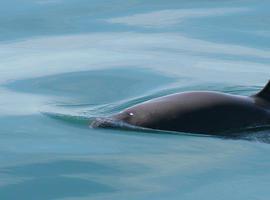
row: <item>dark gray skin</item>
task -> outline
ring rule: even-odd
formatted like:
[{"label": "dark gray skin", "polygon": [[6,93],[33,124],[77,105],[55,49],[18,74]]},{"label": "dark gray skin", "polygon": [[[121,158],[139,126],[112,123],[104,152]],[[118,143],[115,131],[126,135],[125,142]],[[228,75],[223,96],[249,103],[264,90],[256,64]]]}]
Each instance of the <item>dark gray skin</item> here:
[{"label": "dark gray skin", "polygon": [[270,83],[265,87],[262,91],[255,95],[248,97],[244,96],[232,95],[218,92],[204,91],[184,92],[170,95],[150,100],[126,109],[119,113],[110,117],[111,120],[97,120],[92,123],[92,127],[112,127],[111,121],[116,121],[125,123],[134,126],[152,129],[171,131],[197,133],[212,135],[227,135],[231,132],[253,127],[264,126],[270,125]]}]

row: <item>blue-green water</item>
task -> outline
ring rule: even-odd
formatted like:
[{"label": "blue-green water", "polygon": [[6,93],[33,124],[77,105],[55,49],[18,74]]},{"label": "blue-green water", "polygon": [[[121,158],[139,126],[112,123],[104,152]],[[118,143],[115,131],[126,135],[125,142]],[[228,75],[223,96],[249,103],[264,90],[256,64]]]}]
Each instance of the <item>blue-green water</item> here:
[{"label": "blue-green water", "polygon": [[105,116],[149,99],[171,93],[189,90],[213,90],[243,95],[251,95],[258,91],[270,77],[270,15],[269,10],[270,2],[266,0],[225,0],[221,1],[209,0],[76,0],[1,0],[0,5],[0,200],[7,200],[47,200],[51,199],[72,200],[120,200],[178,199],[189,200],[202,199],[225,200],[254,199],[265,200],[270,198],[269,184],[270,180],[270,134],[268,130],[250,133],[244,138],[235,140],[184,134],[175,135],[130,131],[94,129],[89,128],[89,121],[92,117]]}]

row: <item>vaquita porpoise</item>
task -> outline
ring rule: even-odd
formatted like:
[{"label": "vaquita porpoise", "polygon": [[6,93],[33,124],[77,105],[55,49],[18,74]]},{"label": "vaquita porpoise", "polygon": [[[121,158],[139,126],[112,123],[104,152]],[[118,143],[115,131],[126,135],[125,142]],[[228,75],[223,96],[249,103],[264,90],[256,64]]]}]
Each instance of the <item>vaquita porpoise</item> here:
[{"label": "vaquita porpoise", "polygon": [[117,114],[115,114],[106,118],[97,118],[92,122],[91,126],[95,128],[100,127],[106,128],[115,127],[119,124],[123,125],[124,124],[134,127],[140,127],[148,129],[204,134],[211,135],[228,135],[232,132],[255,127],[264,127],[270,125],[270,80],[267,85],[257,94],[250,96],[242,96],[210,91],[196,91],[177,93],[153,99],[128,108]]}]

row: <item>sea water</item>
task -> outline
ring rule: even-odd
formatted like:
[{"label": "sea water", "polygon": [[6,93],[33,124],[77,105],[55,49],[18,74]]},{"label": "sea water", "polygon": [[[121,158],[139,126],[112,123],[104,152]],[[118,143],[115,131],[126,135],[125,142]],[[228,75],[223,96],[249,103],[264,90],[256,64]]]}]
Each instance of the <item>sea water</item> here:
[{"label": "sea water", "polygon": [[244,138],[230,139],[192,135],[184,133],[175,134],[105,129],[93,129],[89,127],[91,119],[95,117],[106,116],[138,103],[157,97],[177,92],[195,90],[211,90],[243,95],[253,95],[262,88],[270,77],[270,16],[268,0],[114,0],[1,0],[0,5],[0,200],[48,200],[52,199],[71,200],[127,200],[176,200],[215,199],[224,200],[268,200],[270,196],[270,134],[268,130],[249,132]]}]

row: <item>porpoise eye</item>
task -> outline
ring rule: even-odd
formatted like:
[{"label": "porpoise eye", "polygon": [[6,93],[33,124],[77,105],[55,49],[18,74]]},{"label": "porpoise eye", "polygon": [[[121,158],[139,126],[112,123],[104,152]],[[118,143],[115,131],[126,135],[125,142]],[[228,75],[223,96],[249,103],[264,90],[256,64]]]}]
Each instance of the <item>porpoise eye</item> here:
[{"label": "porpoise eye", "polygon": [[131,112],[127,114],[131,115],[129,116],[133,116],[135,114]]}]

